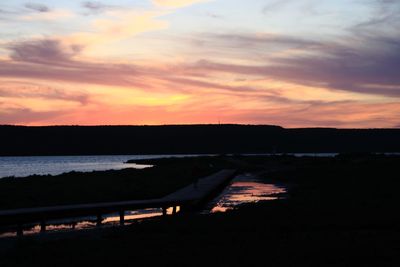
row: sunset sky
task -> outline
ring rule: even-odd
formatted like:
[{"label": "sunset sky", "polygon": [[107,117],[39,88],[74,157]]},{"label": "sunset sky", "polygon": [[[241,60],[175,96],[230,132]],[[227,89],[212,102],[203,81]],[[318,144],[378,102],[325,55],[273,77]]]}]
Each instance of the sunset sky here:
[{"label": "sunset sky", "polygon": [[326,127],[357,128],[400,127],[400,0],[141,0],[88,1],[72,0],[40,0],[36,1],[0,0],[0,124],[39,125],[115,125],[224,123],[271,124],[287,127]]}]

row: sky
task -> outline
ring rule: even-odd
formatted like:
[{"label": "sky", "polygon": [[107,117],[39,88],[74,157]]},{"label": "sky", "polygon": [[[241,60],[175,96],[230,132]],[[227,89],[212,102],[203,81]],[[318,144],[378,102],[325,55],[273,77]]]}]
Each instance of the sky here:
[{"label": "sky", "polygon": [[400,0],[108,0],[92,1],[70,0],[0,0],[0,124],[33,125],[136,125],[226,123],[279,125],[292,128],[298,127],[377,128],[400,127]]}]

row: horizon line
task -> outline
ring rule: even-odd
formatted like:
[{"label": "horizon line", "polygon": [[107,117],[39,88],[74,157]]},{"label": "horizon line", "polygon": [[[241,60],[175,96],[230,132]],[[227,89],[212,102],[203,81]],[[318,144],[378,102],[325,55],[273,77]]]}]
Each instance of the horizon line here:
[{"label": "horizon line", "polygon": [[317,126],[313,127],[286,127],[278,125],[268,124],[252,124],[230,123],[211,123],[201,124],[196,123],[192,124],[102,124],[90,125],[66,124],[42,125],[32,125],[10,124],[0,124],[0,127],[25,127],[34,128],[57,127],[165,127],[184,126],[188,127],[193,126],[243,126],[274,127],[284,129],[324,129],[347,130],[400,130],[400,127],[384,128],[370,128],[372,127],[366,128],[356,128],[348,127],[350,128],[328,127]]}]

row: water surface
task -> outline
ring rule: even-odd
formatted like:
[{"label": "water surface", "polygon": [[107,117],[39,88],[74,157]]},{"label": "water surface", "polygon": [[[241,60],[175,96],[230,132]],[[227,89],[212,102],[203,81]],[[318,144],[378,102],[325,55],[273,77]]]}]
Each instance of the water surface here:
[{"label": "water surface", "polygon": [[283,193],[287,193],[285,187],[274,184],[264,182],[260,180],[255,176],[251,174],[242,174],[236,176],[232,181],[230,185],[225,188],[223,192],[210,203],[207,208],[206,212],[216,213],[214,212],[225,212],[233,209],[238,206],[242,204],[249,203],[255,203],[259,201],[275,200],[279,198]]},{"label": "water surface", "polygon": [[135,168],[139,169],[149,167],[149,165],[133,164],[135,163],[125,164],[124,162],[131,160],[162,158],[171,157],[188,157],[199,156],[197,155],[105,155],[101,156],[43,156],[21,157],[0,157],[0,178],[12,176],[17,177],[23,177],[36,174],[39,175],[56,175],[73,171],[85,172],[92,171],[117,170],[125,168]]},{"label": "water surface", "polygon": [[[96,221],[96,216],[87,216],[85,217],[71,218],[67,218],[59,220],[50,220],[46,222],[46,233],[57,232],[64,232],[74,230],[79,230],[92,229],[98,227]],[[151,208],[149,209],[145,209],[129,211],[125,211],[125,221],[124,225],[129,225],[144,219],[149,219],[162,216],[162,208]],[[111,213],[109,214],[104,214],[103,217],[101,227],[110,227],[115,226],[120,224],[120,218],[118,213]],[[39,234],[41,230],[40,223],[32,223],[30,226],[26,225],[24,229],[24,235],[30,235]],[[17,237],[16,229],[11,230],[0,229],[0,238],[11,237]],[[173,208],[171,207],[167,209],[167,215],[173,215]],[[178,205],[176,212],[180,212],[180,208]]]}]

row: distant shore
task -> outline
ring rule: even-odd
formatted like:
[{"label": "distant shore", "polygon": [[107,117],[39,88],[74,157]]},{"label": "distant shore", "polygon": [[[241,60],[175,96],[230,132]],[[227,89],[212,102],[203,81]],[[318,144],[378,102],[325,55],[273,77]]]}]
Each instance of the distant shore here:
[{"label": "distant shore", "polygon": [[344,129],[322,128],[286,129],[278,126],[262,125],[229,125],[179,125],[157,126],[59,126],[37,127],[13,126],[0,126],[0,156],[77,155],[98,155],[161,154],[211,154],[278,153],[332,153],[355,152],[400,152],[400,129]]}]

